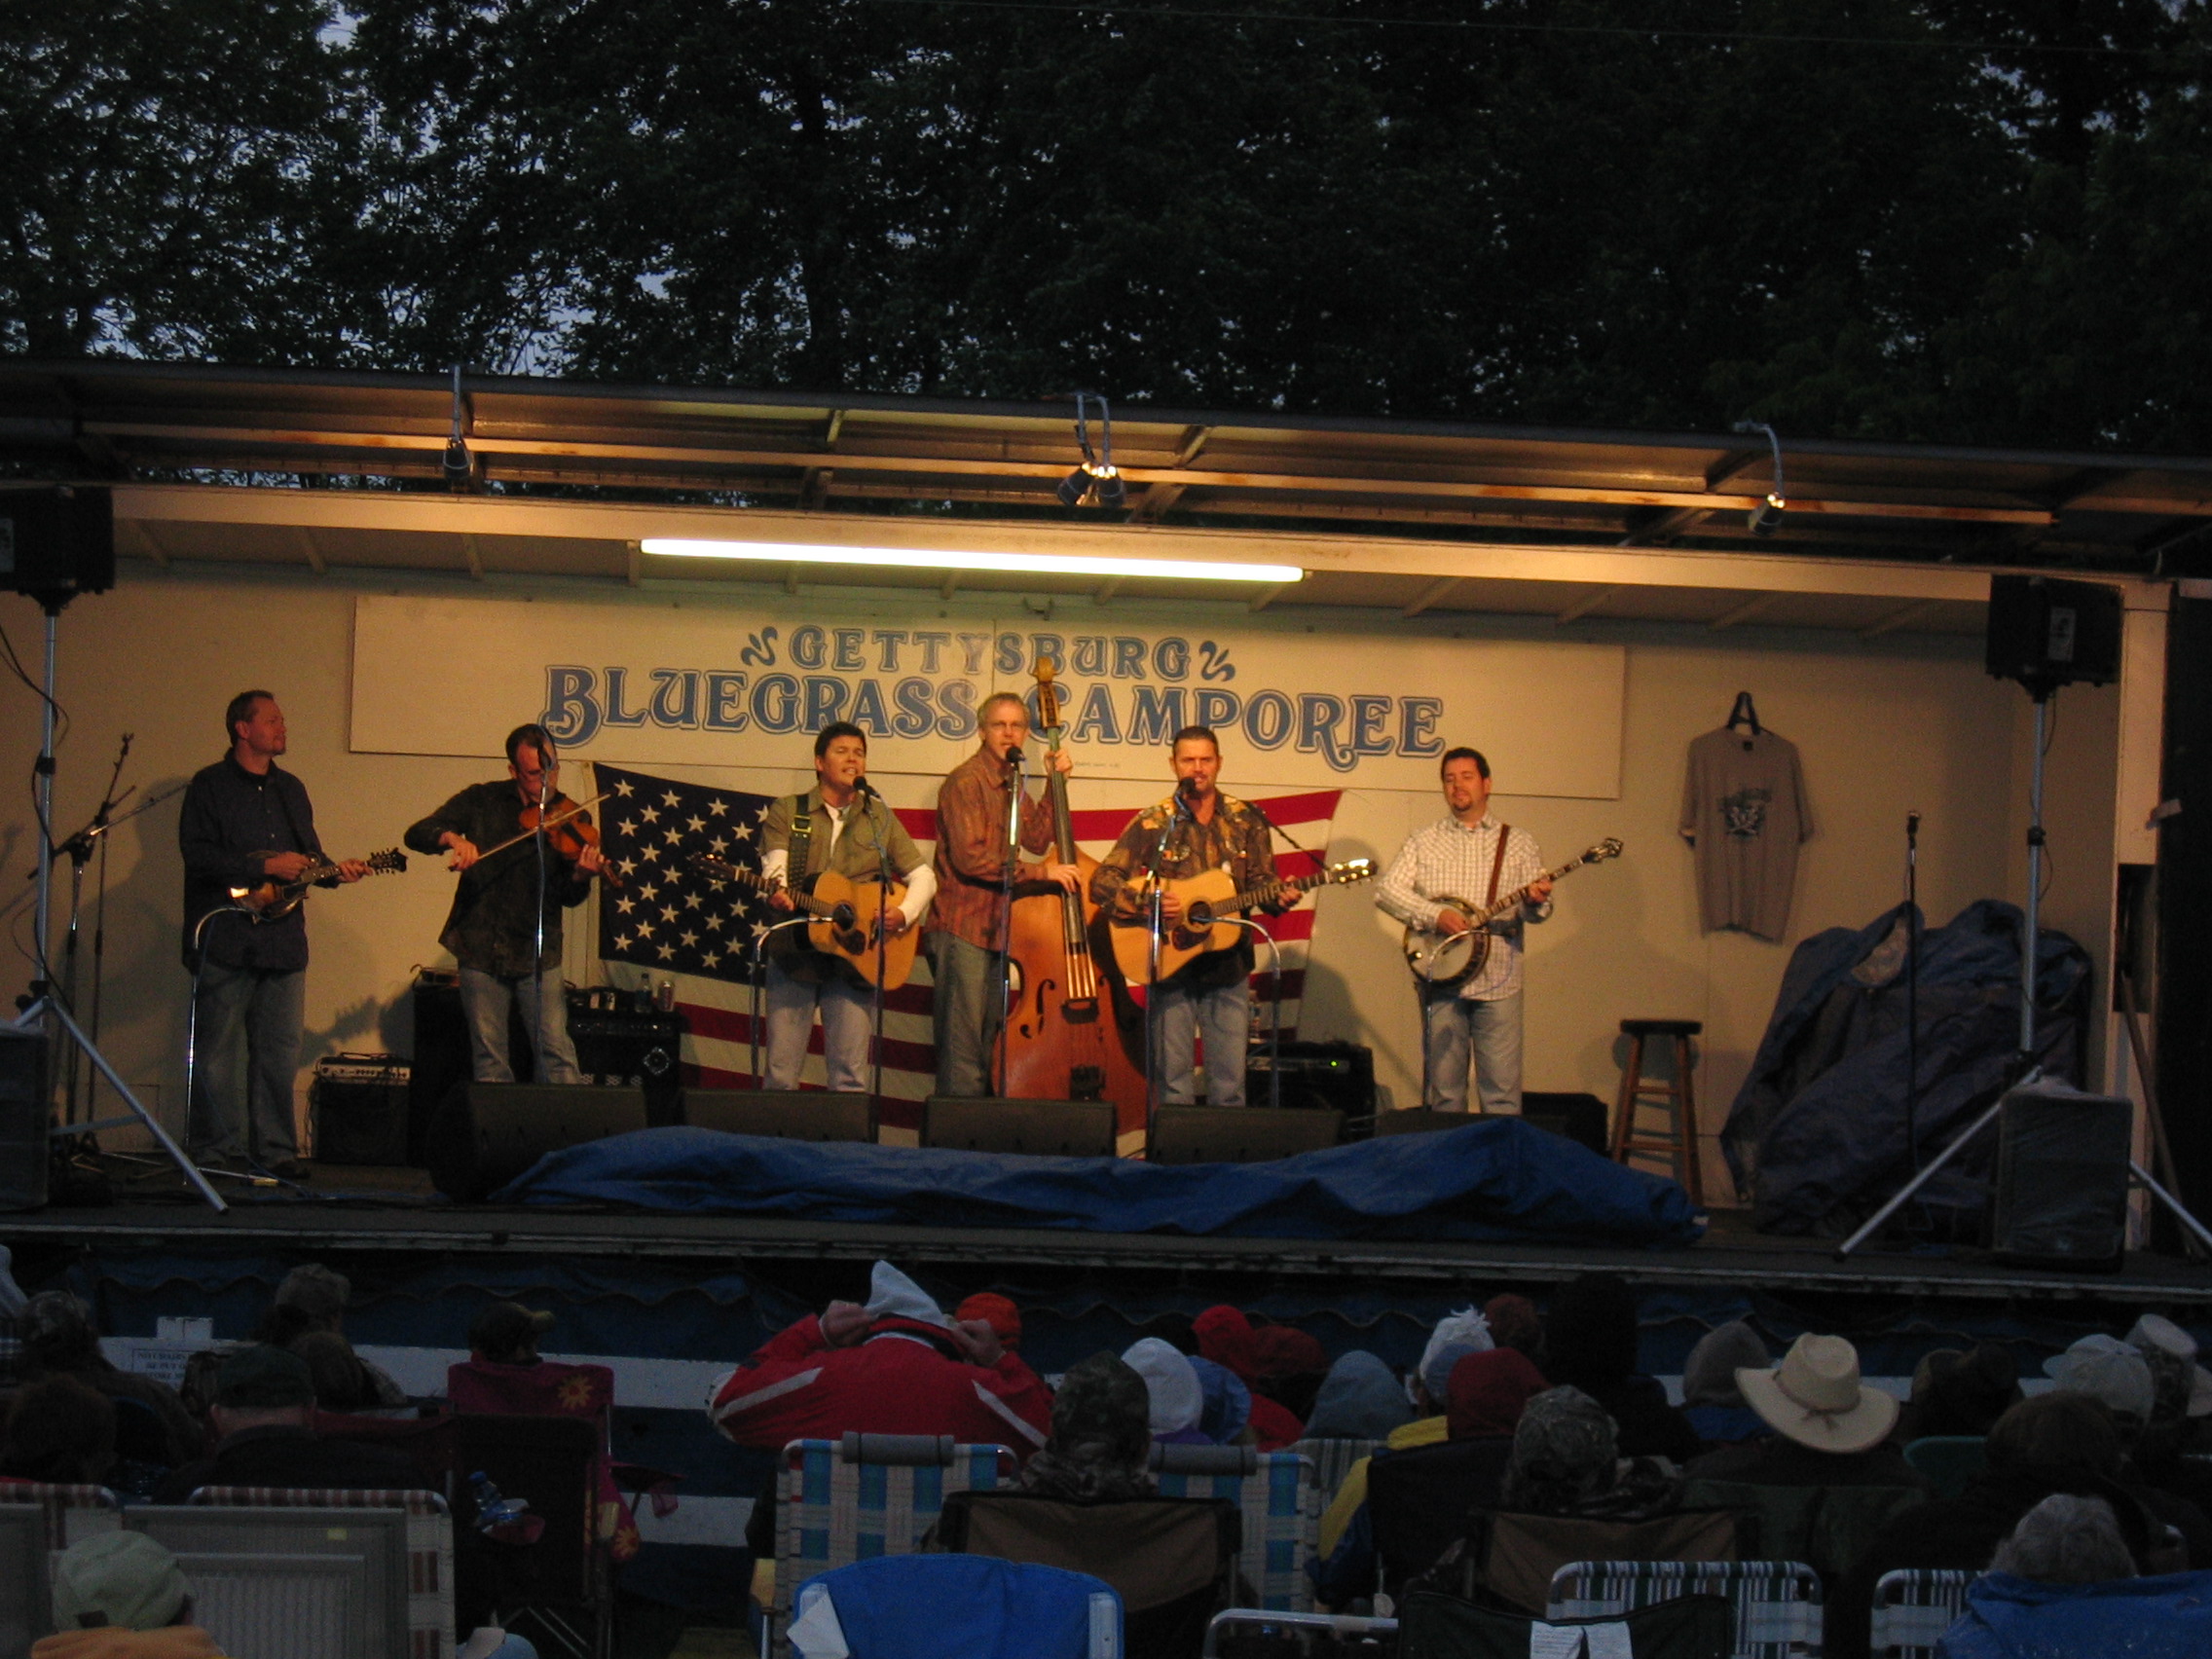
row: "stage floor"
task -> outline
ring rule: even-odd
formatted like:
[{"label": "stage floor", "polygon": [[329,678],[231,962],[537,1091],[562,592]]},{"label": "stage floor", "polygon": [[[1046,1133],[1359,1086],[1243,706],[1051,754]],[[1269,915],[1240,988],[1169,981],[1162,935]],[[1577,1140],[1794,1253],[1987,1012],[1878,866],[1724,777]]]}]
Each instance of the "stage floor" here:
[{"label": "stage floor", "polygon": [[1866,1294],[1977,1301],[2055,1300],[2212,1308],[2212,1267],[2147,1252],[2131,1254],[2119,1273],[2008,1266],[1971,1248],[1919,1251],[1870,1246],[1839,1262],[1828,1240],[1773,1238],[1752,1233],[1748,1212],[1715,1210],[1704,1241],[1687,1249],[1206,1237],[1026,1229],[898,1227],[536,1206],[456,1205],[435,1195],[421,1169],[323,1166],[298,1188],[245,1189],[236,1180],[217,1183],[233,1208],[217,1214],[167,1170],[118,1183],[116,1205],[0,1216],[0,1239],[20,1250],[63,1251],[75,1243],[172,1249],[616,1257],[661,1260],[865,1260],[887,1256],[917,1263],[1124,1269],[1134,1272],[1480,1285],[1555,1282],[1594,1269],[1618,1272],[1641,1286]]}]

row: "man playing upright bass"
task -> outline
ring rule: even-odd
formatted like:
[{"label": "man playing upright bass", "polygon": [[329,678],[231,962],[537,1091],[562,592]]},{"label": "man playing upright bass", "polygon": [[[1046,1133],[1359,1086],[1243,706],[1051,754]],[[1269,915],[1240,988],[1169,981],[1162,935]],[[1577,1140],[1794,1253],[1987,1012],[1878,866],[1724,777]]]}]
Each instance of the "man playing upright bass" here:
[{"label": "man playing upright bass", "polygon": [[1478,908],[1527,886],[1530,898],[1491,925],[1493,937],[1480,967],[1462,981],[1442,984],[1416,979],[1421,1007],[1426,1095],[1423,1106],[1465,1112],[1471,1073],[1477,1076],[1484,1112],[1519,1112],[1522,1093],[1523,926],[1549,918],[1551,889],[1533,836],[1490,815],[1491,774],[1487,758],[1470,747],[1449,749],[1439,765],[1447,815],[1408,838],[1378,888],[1377,905],[1404,924],[1447,936],[1463,932],[1469,922],[1448,900]]},{"label": "man playing upright bass", "polygon": [[[937,811],[937,903],[929,924],[935,989],[934,1032],[937,1057],[937,1090],[940,1095],[980,1096],[991,1090],[993,1050],[1005,1015],[1004,961],[1010,909],[1005,895],[1010,854],[1008,831],[1014,792],[1019,788],[1017,757],[1031,731],[1027,708],[1019,696],[1001,692],[986,699],[977,713],[982,741],[977,753],[948,774],[940,791]],[[1021,850],[1040,855],[1052,847],[1051,812],[1042,798],[1026,798],[1021,802],[1018,839]],[[1036,871],[1074,892],[1081,875],[1076,866],[1050,863]],[[1062,749],[1051,762],[1060,771],[1072,770],[1072,757]],[[1000,983],[991,984],[995,960]]]},{"label": "man playing upright bass", "polygon": [[[770,806],[762,828],[762,875],[779,884],[768,903],[787,915],[793,910],[793,889],[803,890],[810,879],[832,870],[858,883],[873,882],[883,870],[906,887],[905,897],[886,914],[886,933],[895,936],[920,924],[937,889],[937,878],[899,822],[866,779],[867,741],[859,726],[841,720],[825,727],[813,745],[818,786],[804,793],[780,797]],[[767,1089],[796,1089],[817,1007],[822,1018],[828,1088],[830,1092],[865,1093],[874,987],[849,963],[799,944],[793,928],[773,934],[767,949]]]}]

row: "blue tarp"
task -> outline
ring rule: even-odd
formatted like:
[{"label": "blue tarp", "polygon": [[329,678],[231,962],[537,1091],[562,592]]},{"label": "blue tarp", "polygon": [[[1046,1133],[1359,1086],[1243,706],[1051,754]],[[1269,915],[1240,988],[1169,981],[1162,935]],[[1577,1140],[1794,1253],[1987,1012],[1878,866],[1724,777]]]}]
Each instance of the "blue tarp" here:
[{"label": "blue tarp", "polygon": [[1494,1118],[1443,1132],[1384,1137],[1266,1163],[1161,1166],[1119,1159],[1062,1159],[773,1139],[692,1128],[650,1129],[571,1147],[549,1155],[497,1196],[498,1201],[543,1204],[586,1203],[854,1224],[1055,1229],[1108,1233],[1260,1237],[1689,1245],[1704,1230],[1679,1184],[1622,1166],[1515,1118]]},{"label": "blue tarp", "polygon": [[[1760,1232],[1842,1235],[1903,1183],[1912,1167],[1905,1124],[1909,1042],[1902,904],[1861,929],[1829,929],[1804,940],[1792,954],[1767,1031],[1727,1121],[1721,1140],[1741,1191],[1751,1191]],[[2022,912],[2000,900],[1969,903],[1947,925],[1920,933],[1914,1132],[1924,1160],[1933,1157],[1998,1096],[2018,1045]],[[2046,1072],[2080,1081],[2082,1028],[2091,965],[2082,946],[2061,932],[2042,929],[2037,957],[2037,1059]],[[1985,1198],[1993,1136],[1984,1136],[1924,1187],[1920,1201],[1930,1209],[1977,1214]]]}]

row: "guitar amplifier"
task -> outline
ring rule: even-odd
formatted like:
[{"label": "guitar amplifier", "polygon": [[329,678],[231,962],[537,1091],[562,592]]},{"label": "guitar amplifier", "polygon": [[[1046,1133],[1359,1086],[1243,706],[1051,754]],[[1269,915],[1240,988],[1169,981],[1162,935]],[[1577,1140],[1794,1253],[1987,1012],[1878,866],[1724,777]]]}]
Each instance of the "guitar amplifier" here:
[{"label": "guitar amplifier", "polygon": [[407,1163],[408,1105],[411,1069],[408,1063],[389,1053],[341,1053],[322,1057],[316,1063],[310,1092],[314,1161],[325,1164],[396,1166]]},{"label": "guitar amplifier", "polygon": [[1347,1042],[1283,1041],[1277,1056],[1272,1056],[1265,1040],[1249,1048],[1246,1065],[1246,1100],[1249,1106],[1264,1107],[1272,1104],[1272,1081],[1279,1076],[1281,1107],[1339,1111],[1344,1115],[1349,1135],[1366,1135],[1376,1113],[1372,1050]]},{"label": "guitar amplifier", "polygon": [[681,1043],[686,1024],[681,1013],[603,1006],[611,999],[602,991],[595,1009],[591,990],[572,989],[569,992],[568,1028],[585,1083],[606,1087],[626,1086],[644,1089],[650,1126],[681,1124]]}]

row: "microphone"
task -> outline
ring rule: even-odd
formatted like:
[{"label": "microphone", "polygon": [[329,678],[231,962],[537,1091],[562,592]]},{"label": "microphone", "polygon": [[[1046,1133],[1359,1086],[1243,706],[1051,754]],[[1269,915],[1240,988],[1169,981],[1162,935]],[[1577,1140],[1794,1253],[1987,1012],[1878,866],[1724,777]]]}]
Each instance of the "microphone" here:
[{"label": "microphone", "polygon": [[858,793],[865,796],[874,798],[880,798],[879,793],[863,774],[855,780],[854,787]]},{"label": "microphone", "polygon": [[1186,777],[1179,780],[1177,787],[1177,793],[1187,800],[1195,800],[1198,793],[1197,779],[1190,777]]},{"label": "microphone", "polygon": [[1908,836],[1916,834],[1919,827],[1922,815],[1917,809],[1908,809],[1907,818],[1907,830]]},{"label": "microphone", "polygon": [[1008,760],[1011,766],[1017,771],[1022,769],[1024,764],[1024,749],[1017,744],[1008,752]]}]

